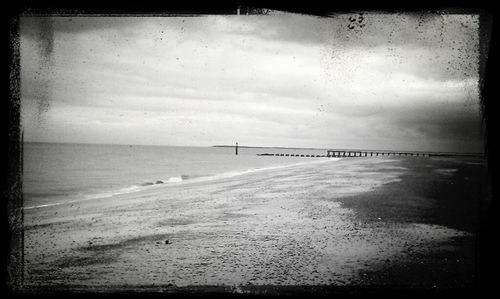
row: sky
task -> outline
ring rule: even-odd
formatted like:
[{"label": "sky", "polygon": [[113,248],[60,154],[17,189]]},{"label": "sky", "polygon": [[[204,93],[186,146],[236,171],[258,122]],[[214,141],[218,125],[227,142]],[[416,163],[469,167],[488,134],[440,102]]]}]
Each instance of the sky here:
[{"label": "sky", "polygon": [[265,146],[475,152],[484,152],[483,130],[479,96],[479,15],[431,14],[426,15],[369,13],[339,14],[323,17],[274,11],[266,15],[220,15],[164,17],[22,17],[20,22],[21,122],[25,141],[48,142],[198,146],[230,144]]}]

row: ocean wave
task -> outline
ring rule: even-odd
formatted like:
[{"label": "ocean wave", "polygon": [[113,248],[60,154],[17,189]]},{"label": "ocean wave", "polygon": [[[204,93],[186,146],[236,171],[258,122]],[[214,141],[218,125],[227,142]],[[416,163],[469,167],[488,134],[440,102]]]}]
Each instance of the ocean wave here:
[{"label": "ocean wave", "polygon": [[171,177],[167,179],[149,180],[139,184],[116,190],[104,192],[102,193],[85,195],[85,199],[94,199],[112,197],[116,195],[131,193],[140,191],[145,190],[151,187],[164,184],[178,183],[188,179],[190,177],[186,175],[175,177]]},{"label": "ocean wave", "polygon": [[[182,175],[177,177],[171,177],[167,179],[163,179],[147,181],[143,182],[139,184],[115,190],[107,191],[98,193],[88,194],[79,194],[80,198],[73,200],[68,200],[61,202],[55,202],[32,206],[24,207],[24,209],[29,209],[47,207],[60,205],[65,204],[69,204],[83,201],[96,199],[109,198],[118,195],[131,193],[146,190],[147,187],[163,184],[178,183],[191,178],[187,175]],[[56,194],[60,197],[62,195]],[[68,196],[70,194],[65,194]]]},{"label": "ocean wave", "polygon": [[147,181],[140,184],[138,185],[142,187],[163,184],[174,183],[181,182],[190,178],[190,176],[186,175],[180,175],[182,176],[175,177],[171,177],[167,179],[163,179]]},{"label": "ocean wave", "polygon": [[166,185],[175,185],[190,182],[199,182],[230,178],[251,173],[275,169],[287,168],[290,167],[311,164],[321,163],[339,160],[342,158],[328,158],[328,159],[295,163],[275,166],[253,168],[241,171],[232,171],[218,174],[201,176],[184,175],[173,177],[169,177],[168,179],[148,180],[139,184],[123,188],[116,190],[93,194],[85,194],[82,198],[68,201],[43,204],[34,206],[24,207],[24,209],[30,209],[54,206],[65,204],[71,204],[77,202],[113,197],[113,196],[137,192]]}]

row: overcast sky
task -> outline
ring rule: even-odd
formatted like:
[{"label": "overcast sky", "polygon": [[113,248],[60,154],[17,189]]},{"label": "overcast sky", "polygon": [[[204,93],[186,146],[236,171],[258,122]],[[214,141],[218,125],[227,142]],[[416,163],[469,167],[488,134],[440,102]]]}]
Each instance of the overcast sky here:
[{"label": "overcast sky", "polygon": [[22,124],[25,141],[207,146],[219,144],[270,146],[456,151],[483,152],[478,82],[479,44],[478,32],[479,20],[477,15],[464,15],[342,14],[327,18],[277,12],[270,15],[182,17],[25,17],[20,20]]}]

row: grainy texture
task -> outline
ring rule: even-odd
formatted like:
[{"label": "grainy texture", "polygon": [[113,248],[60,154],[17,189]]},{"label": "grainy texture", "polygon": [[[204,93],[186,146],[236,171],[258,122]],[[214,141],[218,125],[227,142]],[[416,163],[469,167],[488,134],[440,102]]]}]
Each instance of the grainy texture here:
[{"label": "grainy texture", "polygon": [[[157,187],[149,190],[100,200],[93,200],[25,211],[25,286],[29,289],[41,289],[51,286],[74,289],[87,288],[98,290],[128,288],[166,288],[187,287],[193,289],[209,285],[239,291],[257,292],[272,285],[289,289],[300,286],[355,286],[450,287],[468,287],[473,281],[474,249],[472,243],[474,232],[474,204],[481,196],[481,174],[485,167],[482,162],[451,159],[399,158],[361,158],[345,159],[259,171],[230,178]],[[447,184],[459,184],[456,188],[446,189]]]}]

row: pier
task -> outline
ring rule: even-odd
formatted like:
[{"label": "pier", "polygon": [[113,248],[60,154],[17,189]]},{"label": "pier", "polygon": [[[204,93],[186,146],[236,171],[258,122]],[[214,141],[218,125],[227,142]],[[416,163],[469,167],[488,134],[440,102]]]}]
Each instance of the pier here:
[{"label": "pier", "polygon": [[369,157],[376,156],[411,156],[430,157],[432,153],[420,152],[412,152],[404,151],[406,152],[392,151],[361,151],[331,150],[327,150],[327,157],[366,157],[371,156]]},{"label": "pier", "polygon": [[443,157],[460,156],[467,156],[484,157],[484,154],[473,154],[451,153],[438,152],[404,151],[391,151],[369,150],[327,150],[326,155],[302,154],[278,153],[270,153],[256,154],[259,156],[274,156],[297,157],[326,157],[330,158],[335,157],[343,158],[352,157],[370,157],[385,156],[383,157],[392,156],[399,156],[420,157],[424,157],[439,156]]}]

